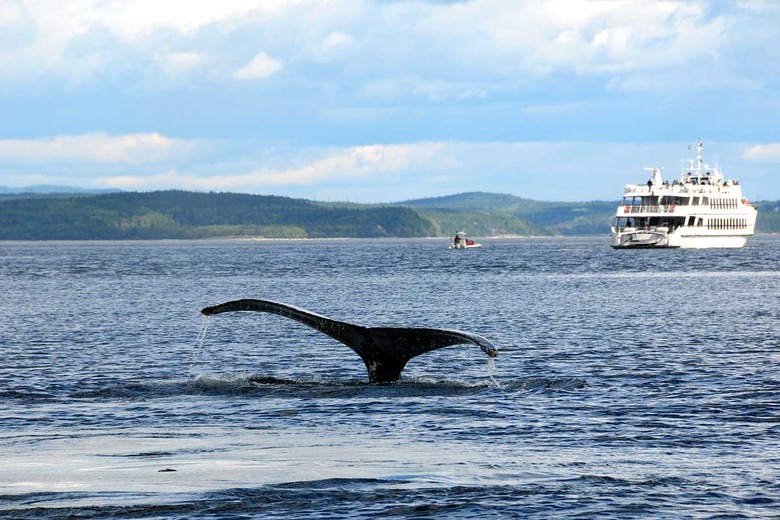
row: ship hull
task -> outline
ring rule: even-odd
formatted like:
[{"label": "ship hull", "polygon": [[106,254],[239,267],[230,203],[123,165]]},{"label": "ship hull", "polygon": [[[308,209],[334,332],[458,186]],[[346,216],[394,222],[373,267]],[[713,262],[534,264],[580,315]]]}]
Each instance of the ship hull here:
[{"label": "ship hull", "polygon": [[742,248],[750,235],[737,235],[686,233],[683,227],[673,232],[669,233],[659,232],[617,232],[613,229],[611,236],[612,240],[611,246],[616,249],[651,248],[676,248],[695,249],[718,248]]}]

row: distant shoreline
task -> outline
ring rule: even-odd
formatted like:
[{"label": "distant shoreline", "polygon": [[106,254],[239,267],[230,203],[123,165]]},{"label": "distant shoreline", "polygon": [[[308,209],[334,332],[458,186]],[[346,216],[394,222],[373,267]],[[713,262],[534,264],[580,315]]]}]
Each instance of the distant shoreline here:
[{"label": "distant shoreline", "polygon": [[[151,243],[190,243],[194,242],[207,243],[216,243],[221,242],[232,243],[243,242],[247,243],[260,242],[291,242],[312,243],[335,242],[383,241],[390,242],[418,242],[425,241],[450,243],[451,237],[328,237],[306,238],[276,238],[254,237],[247,238],[237,237],[178,238],[140,239],[46,239],[24,240],[0,240],[0,246],[14,244],[92,244],[99,243],[103,244],[122,243],[132,244]],[[525,240],[532,239],[547,240],[564,239],[573,240],[593,238],[608,238],[608,233],[602,234],[591,234],[575,236],[567,235],[517,235],[474,237],[479,240]]]},{"label": "distant shoreline", "polygon": [[[483,239],[607,235],[615,218],[617,202],[597,201],[572,203],[536,201],[506,194],[474,192],[442,197],[378,205],[327,203],[281,197],[230,193],[208,193],[171,190],[152,192],[130,192],[90,195],[58,195],[0,198],[0,241],[165,240],[336,240],[352,238],[451,238],[456,232],[465,231],[469,237]],[[758,232],[780,232],[780,201],[759,208],[757,228]]]},{"label": "distant shoreline", "polygon": [[[207,238],[171,238],[149,239],[43,239],[31,240],[0,240],[0,246],[25,245],[55,245],[60,244],[75,245],[82,244],[86,245],[95,244],[127,244],[202,243],[237,243],[244,242],[248,244],[255,242],[292,242],[309,243],[378,241],[395,242],[426,241],[449,242],[449,237],[413,237],[409,238],[391,237],[328,237],[306,238],[275,238],[253,237],[249,238],[233,237],[211,237]],[[475,237],[481,240],[569,240],[574,241],[582,239],[608,238],[608,233],[602,234],[589,234],[576,236],[568,235],[514,235]],[[761,232],[755,234],[752,238],[780,236],[780,233],[770,232]],[[751,239],[747,239],[749,245]]]}]

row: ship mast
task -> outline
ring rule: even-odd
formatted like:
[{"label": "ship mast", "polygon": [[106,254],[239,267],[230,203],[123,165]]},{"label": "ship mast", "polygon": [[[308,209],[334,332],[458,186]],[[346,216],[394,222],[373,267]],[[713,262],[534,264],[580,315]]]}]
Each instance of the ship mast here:
[{"label": "ship mast", "polygon": [[[686,177],[695,173],[700,174],[702,169],[703,163],[702,153],[703,147],[703,143],[699,137],[697,140],[697,153],[696,160],[691,158],[686,161],[688,164],[688,170],[687,175],[684,169],[680,173],[680,177],[681,183],[685,181]],[[689,145],[688,150],[692,147]]]},{"label": "ship mast", "polygon": [[702,156],[703,144],[700,138],[698,139],[697,140],[697,165],[698,163],[697,169],[700,170],[702,169],[702,165],[703,161]]}]

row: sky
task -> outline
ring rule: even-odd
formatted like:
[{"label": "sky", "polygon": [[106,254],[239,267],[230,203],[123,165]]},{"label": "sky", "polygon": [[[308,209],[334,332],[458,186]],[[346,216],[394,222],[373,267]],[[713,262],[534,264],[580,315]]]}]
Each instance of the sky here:
[{"label": "sky", "polygon": [[390,202],[476,191],[506,193],[541,201],[618,200],[625,184],[646,182],[645,167],[661,167],[665,178],[675,180],[699,137],[704,142],[704,159],[738,181],[751,201],[780,199],[780,1],[353,0],[0,0],[0,186],[19,187],[43,184],[135,191],[174,189],[278,195],[324,201]]}]

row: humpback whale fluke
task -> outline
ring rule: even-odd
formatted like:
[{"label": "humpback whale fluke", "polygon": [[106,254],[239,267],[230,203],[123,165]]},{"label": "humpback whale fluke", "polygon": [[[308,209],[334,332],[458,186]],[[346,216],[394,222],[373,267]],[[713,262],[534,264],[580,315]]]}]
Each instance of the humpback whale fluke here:
[{"label": "humpback whale fluke", "polygon": [[411,358],[444,347],[465,343],[477,345],[490,357],[498,356],[498,352],[491,342],[484,338],[475,334],[456,330],[427,328],[381,327],[367,327],[335,320],[292,305],[267,300],[253,299],[242,299],[227,302],[202,309],[201,313],[207,316],[234,311],[251,311],[272,313],[298,321],[324,333],[349,347],[359,355],[365,364],[368,371],[369,382],[392,382],[398,379],[402,370]]}]

